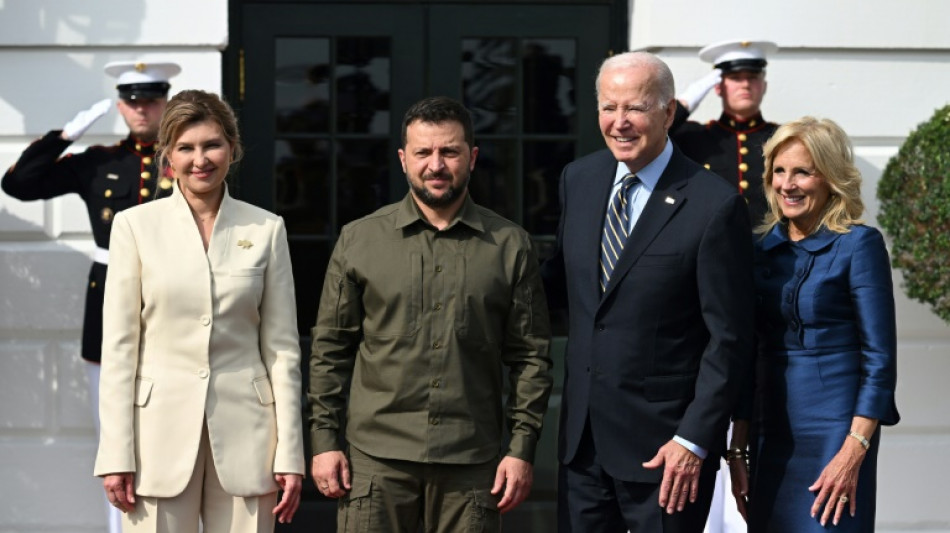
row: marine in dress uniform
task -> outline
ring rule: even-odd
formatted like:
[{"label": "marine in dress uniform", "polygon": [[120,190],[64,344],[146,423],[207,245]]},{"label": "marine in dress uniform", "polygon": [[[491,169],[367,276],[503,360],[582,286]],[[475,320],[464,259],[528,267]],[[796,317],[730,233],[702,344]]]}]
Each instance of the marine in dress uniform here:
[{"label": "marine in dress uniform", "polygon": [[[108,261],[109,238],[113,216],[118,211],[171,194],[173,184],[169,174],[162,175],[154,157],[154,145],[160,111],[150,120],[153,124],[130,126],[133,131],[124,139],[112,146],[92,146],[82,153],[62,155],[64,151],[97,119],[107,112],[111,106],[109,100],[105,100],[82,112],[62,130],[53,130],[30,145],[15,164],[7,171],[0,182],[5,193],[20,200],[46,200],[70,193],[79,194],[86,204],[96,248],[88,278],[82,337],[82,358],[97,363],[101,357],[103,291]],[[106,66],[106,73],[118,78],[118,95],[126,106],[159,105],[163,109],[170,85],[167,80],[181,70],[173,63],[112,62]]]},{"label": "marine in dress uniform", "polygon": [[[148,63],[133,61],[107,63],[105,73],[116,78],[119,101],[116,105],[131,132],[126,138],[112,146],[92,146],[80,153],[63,155],[64,151],[112,107],[110,99],[103,100],[79,113],[60,130],[54,130],[32,143],[0,180],[0,185],[5,193],[20,200],[45,200],[71,193],[77,193],[85,202],[96,247],[88,276],[83,325],[81,356],[89,363],[86,367],[91,400],[97,432],[99,427],[98,396],[103,321],[102,312],[112,218],[118,211],[171,194],[173,189],[171,174],[161,173],[154,156],[154,145],[170,85],[168,80],[180,72],[180,67],[173,63]],[[110,533],[121,533],[120,513],[106,501],[107,522]]]},{"label": "marine in dress uniform", "polygon": [[[766,56],[778,49],[775,44],[767,41],[726,41],[705,47],[700,52],[701,59],[714,65],[714,71],[693,84],[677,98],[677,110],[669,135],[688,157],[730,181],[747,200],[753,226],[760,224],[767,210],[767,206],[762,188],[762,176],[764,169],[762,147],[779,126],[764,119],[759,108],[765,92],[765,68],[767,64]],[[708,90],[713,88],[723,100],[723,111],[719,118],[702,124],[688,120],[688,116]],[[738,96],[739,104],[732,96],[740,90],[743,94]],[[752,86],[760,83],[760,89]]]}]

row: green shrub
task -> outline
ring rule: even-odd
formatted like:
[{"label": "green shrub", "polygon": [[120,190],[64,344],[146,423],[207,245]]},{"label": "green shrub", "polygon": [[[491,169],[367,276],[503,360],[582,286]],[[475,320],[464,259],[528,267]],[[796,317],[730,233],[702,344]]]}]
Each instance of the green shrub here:
[{"label": "green shrub", "polygon": [[891,254],[893,266],[902,270],[906,294],[910,297],[932,306],[934,313],[946,322],[950,322],[950,104],[936,111],[930,120],[919,125],[904,142],[897,155],[888,162],[878,186],[877,195],[881,203],[879,222],[893,241]]}]

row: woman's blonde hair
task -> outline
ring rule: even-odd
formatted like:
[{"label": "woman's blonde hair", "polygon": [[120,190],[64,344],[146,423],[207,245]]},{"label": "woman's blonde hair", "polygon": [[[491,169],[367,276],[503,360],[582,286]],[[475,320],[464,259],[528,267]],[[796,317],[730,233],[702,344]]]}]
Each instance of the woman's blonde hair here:
[{"label": "woman's blonde hair", "polygon": [[232,153],[231,166],[243,158],[243,150],[236,118],[232,108],[216,94],[199,90],[186,90],[178,93],[168,102],[161,119],[156,147],[156,160],[163,169],[168,162],[167,151],[187,128],[200,122],[211,121],[218,124],[225,139],[231,147]]},{"label": "woman's blonde hair", "polygon": [[755,229],[756,233],[764,235],[777,225],[786,223],[779,204],[777,195],[772,186],[774,160],[778,153],[790,143],[796,141],[801,142],[809,153],[815,165],[815,171],[829,186],[831,193],[814,231],[823,226],[836,233],[848,233],[851,225],[862,223],[861,217],[864,207],[860,192],[862,177],[854,162],[852,146],[847,135],[838,124],[831,120],[806,116],[780,126],[764,146],[765,168],[763,175],[763,188],[769,209],[762,224]]}]

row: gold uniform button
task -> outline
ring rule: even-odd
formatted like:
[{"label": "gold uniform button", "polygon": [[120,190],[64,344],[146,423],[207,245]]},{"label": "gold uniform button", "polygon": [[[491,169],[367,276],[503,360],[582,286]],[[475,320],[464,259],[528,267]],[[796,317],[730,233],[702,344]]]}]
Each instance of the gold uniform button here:
[{"label": "gold uniform button", "polygon": [[730,125],[730,126],[735,127],[736,124],[735,120],[731,120],[729,121]]},{"label": "gold uniform button", "polygon": [[144,187],[140,189],[140,195],[143,197],[147,197],[150,195],[150,191],[146,188]]},{"label": "gold uniform button", "polygon": [[141,151],[142,148],[140,144],[136,143],[135,146],[135,150],[137,151]]},{"label": "gold uniform button", "polygon": [[104,197],[106,198],[110,198],[113,194],[112,190],[110,189],[106,189],[104,192]]},{"label": "gold uniform button", "polygon": [[739,182],[739,186],[743,191],[749,188],[749,182],[746,180],[742,180]]},{"label": "gold uniform button", "polygon": [[747,147],[744,146],[740,148],[739,153],[743,155],[747,155],[749,151]]},{"label": "gold uniform button", "polygon": [[743,142],[747,140],[747,138],[746,134],[742,133],[741,133],[737,136],[739,141]]},{"label": "gold uniform button", "polygon": [[90,283],[90,287],[93,288],[95,288],[97,285],[95,281],[91,281]]},{"label": "gold uniform button", "polygon": [[166,190],[172,187],[172,180],[168,178],[164,178],[160,181],[159,185],[161,189]]},{"label": "gold uniform button", "polygon": [[102,221],[107,223],[111,221],[114,215],[114,211],[110,208],[106,207],[101,210],[100,215]]},{"label": "gold uniform button", "polygon": [[144,171],[139,175],[145,180],[149,180],[151,177],[151,173],[148,171]]},{"label": "gold uniform button", "polygon": [[757,121],[754,119],[749,122],[749,127],[754,127],[757,125]]},{"label": "gold uniform button", "polygon": [[748,166],[747,164],[743,162],[744,163],[740,163],[738,167],[741,172],[745,172],[748,170]]},{"label": "gold uniform button", "polygon": [[708,169],[707,170],[711,169],[711,165],[709,163],[705,163],[707,164],[704,164],[704,168]]},{"label": "gold uniform button", "polygon": [[146,156],[142,158],[142,162],[143,164],[148,165],[152,163],[152,158],[148,156]]}]

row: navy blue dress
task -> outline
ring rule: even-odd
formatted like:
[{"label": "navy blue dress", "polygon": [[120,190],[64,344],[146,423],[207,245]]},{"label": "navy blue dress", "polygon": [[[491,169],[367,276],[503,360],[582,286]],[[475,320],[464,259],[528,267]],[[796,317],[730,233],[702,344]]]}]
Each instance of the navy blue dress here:
[{"label": "navy blue dress", "polygon": [[883,238],[877,229],[857,224],[845,235],[823,229],[800,241],[789,241],[785,227],[780,225],[756,243],[755,275],[759,345],[757,380],[759,405],[752,456],[749,532],[805,532],[816,531],[865,532],[874,530],[876,483],[876,463],[880,430],[876,431],[859,473],[856,518],[845,512],[838,526],[822,528],[818,519],[810,516],[815,494],[807,491],[844,443],[855,415],[878,419],[881,425],[894,425],[899,419],[894,399],[896,376],[896,325],[890,265]]}]

